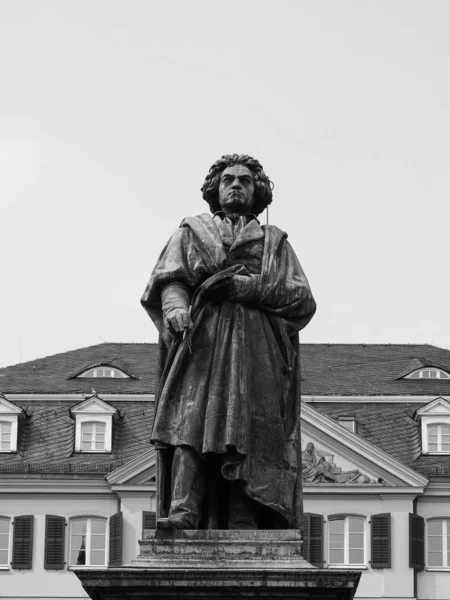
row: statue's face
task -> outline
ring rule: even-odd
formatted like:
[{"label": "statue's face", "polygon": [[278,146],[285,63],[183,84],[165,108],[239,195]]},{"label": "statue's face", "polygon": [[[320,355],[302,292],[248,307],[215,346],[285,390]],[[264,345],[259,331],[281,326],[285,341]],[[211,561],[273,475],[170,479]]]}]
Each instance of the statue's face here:
[{"label": "statue's face", "polygon": [[308,442],[306,446],[306,450],[309,452],[312,452],[314,448],[314,446],[312,442]]},{"label": "statue's face", "polygon": [[244,214],[251,213],[254,203],[254,185],[252,173],[247,167],[238,164],[226,168],[222,173],[220,177],[219,192],[219,202],[222,210],[226,213],[240,213]]}]

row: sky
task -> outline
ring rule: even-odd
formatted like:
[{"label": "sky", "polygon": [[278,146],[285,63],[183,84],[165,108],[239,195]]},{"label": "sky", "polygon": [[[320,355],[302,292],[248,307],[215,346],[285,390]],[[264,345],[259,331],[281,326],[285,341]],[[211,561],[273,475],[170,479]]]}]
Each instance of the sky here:
[{"label": "sky", "polygon": [[445,0],[245,0],[164,0],[0,0],[0,367],[103,342],[156,342],[157,332],[139,301],[160,251],[185,216],[209,212],[199,190],[212,163],[225,153],[244,153],[258,158],[275,185],[268,221],[287,231],[317,300],[318,312],[300,336],[303,343],[427,343],[450,349],[448,246],[449,242],[450,194],[450,3]]}]

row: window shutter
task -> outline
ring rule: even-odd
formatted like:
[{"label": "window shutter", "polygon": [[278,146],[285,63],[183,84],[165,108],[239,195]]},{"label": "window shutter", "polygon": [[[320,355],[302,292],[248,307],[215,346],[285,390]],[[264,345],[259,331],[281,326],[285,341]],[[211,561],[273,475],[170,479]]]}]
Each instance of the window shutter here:
[{"label": "window shutter", "polygon": [[122,512],[118,512],[110,517],[109,524],[109,567],[122,565]]},{"label": "window shutter", "polygon": [[303,513],[303,544],[302,553],[304,558],[311,564],[318,567],[323,567],[323,516],[318,514],[308,513]]},{"label": "window shutter", "polygon": [[372,568],[391,568],[391,515],[387,513],[380,514],[372,515],[371,520],[371,564]]},{"label": "window shutter", "polygon": [[25,516],[17,516],[14,518],[13,541],[12,568],[17,569],[32,569],[33,529],[34,519],[33,515],[27,515]]},{"label": "window shutter", "polygon": [[143,521],[142,528],[143,530],[148,529],[156,529],[156,512],[147,511],[143,511]]},{"label": "window shutter", "polygon": [[409,539],[410,545],[409,562],[409,566],[414,569],[423,570],[425,565],[424,562],[424,518],[411,513],[409,515]]},{"label": "window shutter", "polygon": [[45,541],[44,560],[44,568],[47,569],[60,570],[64,569],[65,539],[65,532],[66,522],[64,517],[51,515],[46,515]]}]

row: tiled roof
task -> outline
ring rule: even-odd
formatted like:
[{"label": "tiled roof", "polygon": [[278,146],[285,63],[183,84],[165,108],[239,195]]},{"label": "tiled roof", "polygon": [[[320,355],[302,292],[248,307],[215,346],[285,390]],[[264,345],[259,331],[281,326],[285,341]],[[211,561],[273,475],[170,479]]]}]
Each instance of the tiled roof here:
[{"label": "tiled roof", "polygon": [[445,371],[448,369],[442,365],[438,364],[436,360],[431,359],[422,357],[412,359],[407,365],[404,365],[398,374],[397,379],[404,377],[412,372],[425,367],[433,367],[441,369]]},{"label": "tiled roof", "polygon": [[342,417],[355,417],[357,424],[357,435],[394,457],[408,466],[413,466],[421,451],[420,427],[418,421],[414,420],[411,416],[420,405],[404,403],[342,403],[320,403],[312,405],[314,409],[330,418],[338,420]]},{"label": "tiled roof", "polygon": [[118,409],[120,417],[114,421],[113,428],[112,453],[108,454],[74,453],[75,422],[70,416],[70,406],[66,403],[46,401],[30,405],[23,402],[14,402],[24,410],[26,417],[19,422],[18,453],[0,454],[0,471],[46,473],[108,472],[129,461],[149,449],[150,430],[153,417],[153,402],[114,402],[114,407]]},{"label": "tiled roof", "polygon": [[133,370],[127,362],[121,357],[114,356],[109,358],[105,358],[98,360],[93,361],[78,367],[74,372],[68,375],[67,379],[69,379],[80,376],[84,372],[99,366],[105,366],[112,367],[124,372],[127,375],[135,379],[140,379],[134,374]]},{"label": "tiled roof", "polygon": [[440,379],[398,379],[399,373],[415,359],[425,356],[433,364],[439,365],[450,372],[450,351],[429,345],[347,344],[301,344],[302,394],[307,395],[432,395],[450,395],[450,380]]},{"label": "tiled roof", "polygon": [[[122,344],[114,343],[105,343],[59,354],[0,369],[0,392],[7,393],[51,393],[55,394],[90,393],[93,387],[100,394],[143,394],[154,393],[154,381],[156,369],[157,345],[153,344],[126,343]],[[133,378],[76,378],[76,374],[80,373],[90,366],[101,363],[110,363],[113,359],[117,366],[122,365],[123,370],[129,373]]]},{"label": "tiled roof", "polygon": [[[301,344],[302,394],[310,395],[450,395],[450,380],[438,379],[397,379],[400,373],[414,361],[421,361],[424,355],[430,363],[450,371],[450,351],[429,345],[347,344]],[[0,369],[0,393],[90,393],[93,386],[99,394],[121,393],[128,394],[153,393],[157,360],[157,344],[126,343],[122,344],[108,343],[83,348]],[[115,360],[117,365],[127,365],[137,379],[74,378],[74,374],[81,373],[86,366]]]},{"label": "tiled roof", "polygon": [[[157,357],[157,344],[100,344],[0,369],[0,392],[24,410],[26,417],[20,420],[18,454],[0,454],[0,472],[55,473],[106,473],[135,458],[148,449],[153,407],[153,402],[121,401],[111,403],[121,414],[113,426],[113,448],[111,454],[74,454],[74,422],[70,416],[68,403],[59,401],[19,402],[9,394],[90,394],[94,386],[99,397],[110,394],[149,394],[154,392]],[[426,476],[450,476],[450,456],[421,456],[420,422],[414,418],[416,410],[426,404],[410,403],[362,403],[352,396],[432,396],[450,395],[450,380],[431,379],[397,379],[405,370],[420,364],[434,365],[450,371],[450,351],[427,345],[301,344],[302,394],[317,396],[349,396],[345,403],[320,402],[312,405],[316,410],[334,419],[345,416],[356,417],[359,436]],[[77,378],[76,374],[95,364],[113,361],[137,379]]]}]

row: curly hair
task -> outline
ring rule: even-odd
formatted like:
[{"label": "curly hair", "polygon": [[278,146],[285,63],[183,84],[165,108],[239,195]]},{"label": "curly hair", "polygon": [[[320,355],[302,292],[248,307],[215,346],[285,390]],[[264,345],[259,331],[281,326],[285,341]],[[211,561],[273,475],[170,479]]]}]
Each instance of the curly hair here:
[{"label": "curly hair", "polygon": [[253,212],[256,216],[263,212],[268,205],[272,202],[273,196],[272,192],[274,185],[264,172],[263,168],[259,161],[247,155],[229,154],[224,155],[211,166],[203,184],[201,189],[204,200],[209,204],[211,212],[214,213],[221,210],[219,202],[219,186],[221,173],[227,168],[238,164],[247,167],[252,173],[255,190],[254,194],[255,202],[253,208]]}]

